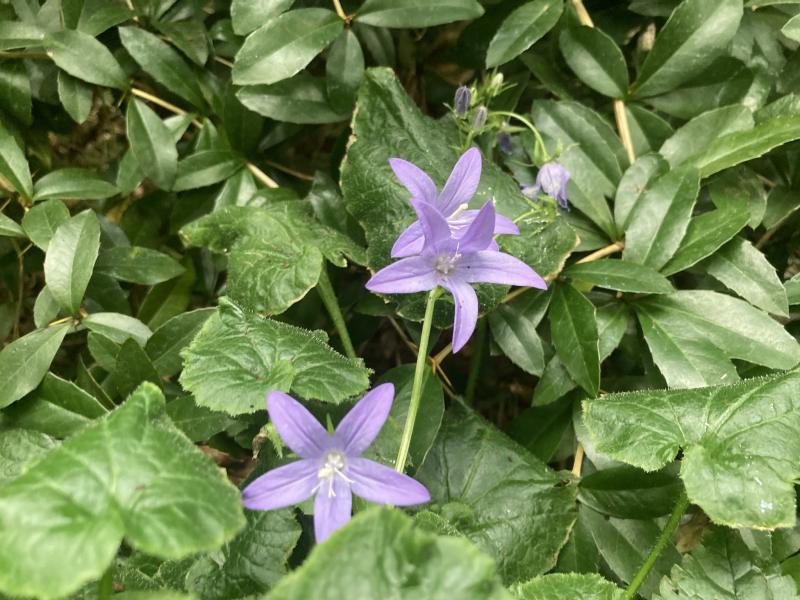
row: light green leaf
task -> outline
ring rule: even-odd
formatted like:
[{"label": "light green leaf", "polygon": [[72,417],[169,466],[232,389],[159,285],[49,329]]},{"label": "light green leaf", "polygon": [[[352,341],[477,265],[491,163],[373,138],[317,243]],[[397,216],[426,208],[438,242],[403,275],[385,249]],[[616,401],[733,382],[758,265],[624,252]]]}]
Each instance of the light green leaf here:
[{"label": "light green leaf", "polygon": [[134,98],[128,102],[127,117],[127,132],[131,153],[142,173],[163,189],[171,190],[177,174],[178,154],[173,137],[169,129],[153,110],[141,101]]},{"label": "light green leaf", "polygon": [[34,244],[43,250],[47,250],[49,243],[59,226],[70,220],[70,212],[61,200],[49,200],[33,206],[23,217],[21,224],[27,235]]},{"label": "light green leaf", "polygon": [[49,243],[44,263],[45,280],[52,296],[56,299],[62,308],[72,314],[77,314],[93,271],[99,249],[100,235],[100,225],[93,210],[85,210],[59,226]]},{"label": "light green leaf", "polygon": [[795,433],[800,423],[800,373],[793,372],[745,381],[737,384],[693,390],[649,391],[610,395],[584,403],[584,420],[599,450],[612,458],[648,470],[658,469],[673,460],[682,448],[681,474],[690,500],[701,507],[714,522],[733,527],[772,528],[793,526],[796,522],[794,483],[800,474],[800,439]]},{"label": "light green leaf", "polygon": [[347,120],[350,114],[349,108],[345,111],[338,111],[333,108],[328,100],[325,80],[313,77],[304,71],[291,78],[272,85],[250,86],[242,87],[236,94],[240,101],[251,110],[266,117],[289,123],[310,124],[332,123]]},{"label": "light green leaf", "polygon": [[633,210],[640,200],[660,177],[669,171],[669,165],[660,155],[652,153],[640,157],[625,171],[617,187],[613,205],[614,209],[614,219],[619,231],[624,232],[629,224]]},{"label": "light green leaf", "polygon": [[334,11],[320,8],[303,8],[286,12],[268,21],[247,38],[236,56],[232,77],[235,84],[244,85],[272,84],[288,78],[298,73],[318,54],[336,39],[345,24]]},{"label": "light green leaf", "polygon": [[194,106],[201,109],[206,106],[203,94],[198,84],[199,78],[175,49],[155,35],[139,27],[127,26],[118,28],[120,40],[125,48],[142,69],[170,91],[189,102]]},{"label": "light green leaf", "polygon": [[550,321],[552,340],[559,358],[575,381],[592,397],[598,394],[600,379],[599,350],[599,338],[594,305],[584,295],[569,284],[555,285],[549,317]]},{"label": "light green leaf", "polygon": [[595,27],[582,26],[580,27],[568,27],[563,30],[559,38],[560,48],[567,63],[582,82],[603,95],[614,98],[625,98],[629,84],[627,66],[622,52],[611,37]]},{"label": "light green leaf", "polygon": [[177,174],[173,188],[174,191],[183,191],[212,185],[228,178],[244,167],[243,159],[230,150],[202,150],[185,158],[178,163]]},{"label": "light green leaf", "polygon": [[544,353],[541,341],[536,329],[544,314],[549,304],[550,296],[543,293],[527,293],[522,296],[499,306],[488,315],[489,322],[493,338],[508,358],[525,371],[534,375],[540,376],[544,368]]},{"label": "light green leaf", "polygon": [[47,34],[43,42],[56,65],[74,77],[90,83],[125,90],[128,86],[127,77],[117,61],[107,47],[93,37],[80,31],[66,29]]},{"label": "light green leaf", "polygon": [[486,68],[496,67],[510,61],[525,51],[552,29],[558,21],[563,11],[563,0],[532,0],[520,6],[514,10],[505,18],[490,42],[486,58]]},{"label": "light green leaf", "polygon": [[124,404],[94,426],[76,434],[24,474],[0,490],[0,559],[7,568],[0,571],[0,590],[11,595],[57,598],[72,593],[89,581],[99,579],[114,558],[123,538],[132,546],[156,557],[178,558],[217,547],[244,526],[238,490],[222,475],[214,463],[176,430],[164,413],[164,398],[155,386],[144,384]]},{"label": "light green leaf", "polygon": [[789,19],[780,30],[783,35],[792,40],[796,42],[800,42],[800,15],[796,15]]},{"label": "light green leaf", "polygon": [[67,323],[50,327],[36,330],[21,337],[7,345],[0,352],[0,381],[5,382],[0,388],[0,409],[18,400],[33,389],[37,387],[47,372],[53,359],[70,327]]},{"label": "light green leaf", "polygon": [[32,23],[16,21],[2,21],[0,24],[0,49],[5,50],[29,47],[39,45],[44,37],[46,32],[36,25]]},{"label": "light green leaf", "polygon": [[95,268],[96,272],[105,274],[119,280],[146,285],[152,285],[175,278],[182,274],[185,270],[183,266],[170,256],[149,248],[134,246],[117,246],[102,250],[98,257]]},{"label": "light green leaf", "polygon": [[215,308],[201,308],[176,315],[159,327],[147,341],[144,347],[155,368],[162,377],[169,377],[180,371],[182,364],[180,353],[194,338],[201,327],[211,315],[215,313]]},{"label": "light green leaf", "polygon": [[47,434],[23,428],[4,428],[0,432],[0,488],[10,482],[39,461],[51,450],[59,444]]},{"label": "light green leaf", "polygon": [[699,191],[699,175],[694,167],[681,167],[667,173],[654,182],[648,191],[639,197],[630,217],[625,239],[624,259],[658,269],[664,266],[678,249],[685,234]]},{"label": "light green leaf", "polygon": [[622,598],[622,589],[596,574],[558,573],[554,573],[535,578],[527,583],[517,585],[511,588],[512,593],[521,600],[588,600],[618,600]]},{"label": "light green leaf", "polygon": [[15,191],[27,200],[31,200],[33,195],[33,186],[28,163],[23,151],[18,144],[11,132],[0,123],[0,184],[4,187]]},{"label": "light green leaf", "polygon": [[784,283],[789,303],[792,306],[800,304],[800,272]]},{"label": "light green leaf", "polygon": [[572,265],[565,270],[564,274],[575,279],[600,287],[608,289],[634,293],[661,294],[671,293],[674,289],[668,280],[658,272],[646,266],[623,260],[606,258],[606,259],[585,263]]},{"label": "light green leaf", "polygon": [[415,527],[414,522],[398,510],[389,508],[374,508],[357,514],[350,523],[332,534],[326,542],[315,547],[303,565],[279,581],[276,587],[266,596],[264,600],[307,600],[311,598],[391,598],[399,600],[414,600],[423,589],[425,600],[510,600],[509,596],[500,583],[493,561],[466,540],[447,536],[438,536]]},{"label": "light green leaf", "polygon": [[416,476],[430,491],[434,504],[430,509],[447,520],[458,531],[495,559],[502,578],[507,583],[523,580],[544,573],[554,566],[559,550],[565,542],[576,518],[574,486],[562,484],[562,477],[534,456],[463,405],[457,404],[448,411],[437,440]]},{"label": "light green leaf", "polygon": [[0,237],[5,237],[26,238],[27,236],[25,232],[21,226],[13,220],[0,212]]},{"label": "light green leaf", "polygon": [[358,86],[363,77],[364,69],[364,56],[359,41],[351,29],[344,29],[331,47],[326,64],[326,75],[327,93],[331,107],[337,111],[346,111],[352,108],[355,102]]},{"label": "light green leaf", "polygon": [[763,254],[749,242],[741,238],[736,238],[724,246],[701,265],[702,269],[756,307],[768,312],[785,317],[789,317],[789,308],[786,292],[772,265]]},{"label": "light green leaf", "polygon": [[475,19],[481,16],[485,11],[476,0],[445,0],[432,4],[426,0],[365,0],[355,17],[356,22],[378,27],[399,28],[424,28],[464,20]]},{"label": "light green leaf", "polygon": [[245,36],[260,27],[269,20],[279,15],[289,9],[295,0],[233,0],[230,7],[233,29],[236,34],[241,36]]},{"label": "light green leaf", "polygon": [[38,201],[46,199],[68,199],[89,200],[104,199],[119,193],[116,187],[92,171],[81,168],[64,168],[49,173],[35,182],[33,201]]},{"label": "light green leaf", "polygon": [[233,414],[251,413],[264,408],[265,396],[268,391],[279,390],[294,393],[303,398],[338,403],[367,389],[369,371],[363,367],[363,360],[350,360],[332,350],[327,344],[323,335],[243,312],[229,303],[221,309],[221,314],[209,317],[191,344],[182,352],[184,367],[180,380],[183,387],[194,394],[198,405]]},{"label": "light green leaf", "polygon": [[140,346],[144,346],[153,333],[150,329],[139,320],[124,314],[109,312],[100,312],[90,314],[81,321],[87,328],[112,340],[118,344],[122,344],[128,339],[134,339]]},{"label": "light green leaf", "polygon": [[696,76],[712,63],[736,33],[743,13],[742,0],[683,0],[673,13],[657,37],[641,68],[639,76],[633,87],[634,94],[638,97],[654,96],[674,89]]}]

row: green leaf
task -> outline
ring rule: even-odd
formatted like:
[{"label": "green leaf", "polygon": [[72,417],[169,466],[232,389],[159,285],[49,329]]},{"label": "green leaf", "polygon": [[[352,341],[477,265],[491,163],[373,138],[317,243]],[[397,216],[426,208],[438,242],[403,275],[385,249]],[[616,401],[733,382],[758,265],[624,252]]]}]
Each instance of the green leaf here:
[{"label": "green leaf", "polygon": [[550,296],[542,293],[527,293],[522,296],[499,306],[488,315],[489,322],[493,338],[508,358],[523,370],[534,375],[540,376],[544,368],[544,353],[541,340],[536,330],[549,304]]},{"label": "green leaf", "polygon": [[599,450],[612,458],[648,470],[655,470],[672,461],[679,450],[683,450],[681,473],[690,500],[701,507],[714,522],[733,527],[773,528],[792,526],[796,523],[794,482],[800,474],[800,438],[794,433],[800,425],[800,411],[797,400],[800,396],[800,373],[793,372],[745,381],[737,384],[693,390],[650,391],[608,395],[600,399],[584,403],[584,420]]},{"label": "green leaf", "polygon": [[568,27],[563,30],[559,38],[560,48],[567,63],[581,81],[596,91],[606,96],[619,99],[626,96],[629,82],[627,66],[622,52],[612,38],[597,28],[585,26],[579,27]]},{"label": "green leaf", "polygon": [[183,395],[167,403],[166,411],[173,423],[191,440],[195,442],[205,441],[234,424],[234,420],[226,414],[212,411],[206,408],[197,406],[192,395]]},{"label": "green leaf", "polygon": [[584,295],[569,284],[555,285],[549,318],[551,327],[552,340],[559,358],[575,381],[592,397],[598,394],[600,381],[599,338],[594,305]]},{"label": "green leaf", "polygon": [[189,156],[178,163],[177,174],[172,190],[177,191],[183,191],[212,185],[228,178],[244,167],[244,160],[230,150],[203,150]]},{"label": "green leaf", "polygon": [[57,442],[47,435],[43,433],[20,428],[2,428],[0,432],[0,487],[16,478],[26,470],[35,464],[51,450],[57,446]]},{"label": "green leaf", "polygon": [[800,202],[794,190],[780,185],[771,188],[767,200],[767,206],[763,218],[762,223],[766,229],[770,229],[779,224],[784,224],[786,220],[796,211],[800,208]]},{"label": "green leaf", "polygon": [[486,65],[488,69],[508,62],[524,52],[553,28],[558,21],[563,11],[563,2],[559,0],[533,0],[520,6],[511,12],[503,21],[491,40],[486,57]]},{"label": "green leaf", "polygon": [[32,124],[32,110],[30,78],[24,64],[20,61],[4,61],[0,66],[0,106],[18,120],[28,126]]},{"label": "green leaf", "polygon": [[795,140],[800,139],[800,122],[794,117],[776,117],[756,124],[752,129],[741,131],[736,131],[716,138],[709,144],[693,159],[693,163],[700,171],[704,178],[735,165],[754,159],[779,146]]},{"label": "green leaf", "polygon": [[625,109],[628,121],[635,156],[641,156],[656,151],[674,132],[673,127],[659,115],[636,104],[626,104]]},{"label": "green leaf", "polygon": [[264,592],[275,585],[287,571],[286,561],[294,548],[301,533],[300,527],[290,510],[274,511],[247,511],[247,526],[232,540],[216,552],[199,558],[186,573],[186,589],[205,600],[226,600]]},{"label": "green leaf", "polygon": [[101,334],[120,345],[129,339],[135,340],[138,345],[144,346],[153,333],[150,329],[139,320],[124,314],[109,312],[100,312],[90,314],[83,319],[82,324],[92,331]]},{"label": "green leaf", "polygon": [[117,61],[106,46],[88,34],[78,31],[68,29],[47,34],[43,42],[56,65],[70,75],[89,83],[125,90],[128,86],[127,77]]},{"label": "green leaf", "polygon": [[699,155],[704,153],[706,147],[720,136],[736,131],[752,129],[754,125],[753,113],[747,107],[740,105],[734,105],[714,109],[700,114],[681,127],[660,147],[659,152],[673,167],[686,162],[692,162]]},{"label": "green leaf", "polygon": [[172,425],[164,412],[164,398],[155,386],[144,384],[120,407],[97,424],[72,437],[24,474],[0,490],[0,559],[7,568],[0,571],[0,588],[5,594],[54,598],[70,594],[89,581],[99,579],[113,559],[123,539],[135,548],[157,557],[178,558],[202,551],[215,549],[244,526],[239,494],[210,459],[198,450]]},{"label": "green leaf", "polygon": [[446,600],[453,597],[462,600],[508,600],[509,596],[498,579],[494,562],[466,540],[448,536],[439,536],[417,528],[411,519],[398,510],[389,508],[373,508],[356,515],[350,523],[332,534],[326,542],[315,547],[303,565],[279,581],[277,586],[264,598],[270,600],[306,600],[310,598],[406,598],[417,596],[423,589],[426,600]]},{"label": "green leaf", "polygon": [[742,0],[683,0],[673,13],[657,37],[641,68],[638,78],[633,87],[634,94],[638,97],[654,96],[674,89],[696,76],[712,63],[736,33],[743,13]]},{"label": "green leaf", "polygon": [[786,292],[772,265],[763,254],[749,242],[741,238],[736,238],[724,246],[701,265],[702,269],[753,305],[767,312],[786,317],[789,317],[789,308]]},{"label": "green leaf", "polygon": [[478,18],[485,12],[476,0],[444,0],[433,5],[425,0],[365,0],[355,17],[356,22],[378,27],[399,28],[424,28],[453,22]]},{"label": "green leaf", "polygon": [[238,85],[272,84],[288,78],[298,73],[318,54],[337,38],[345,24],[334,11],[320,8],[304,8],[286,12],[268,21],[248,37],[237,54],[232,75],[233,82]]},{"label": "green leaf", "polygon": [[181,97],[196,107],[201,109],[207,105],[198,83],[199,79],[195,73],[175,49],[155,35],[139,27],[127,26],[118,28],[120,39],[126,50],[141,67],[146,72],[171,92]]},{"label": "green leaf", "polygon": [[116,388],[119,395],[124,397],[131,393],[143,382],[148,382],[158,385],[163,385],[162,381],[149,358],[144,351],[142,347],[136,340],[129,338],[122,343],[116,356],[116,361],[111,376],[111,380]]},{"label": "green leaf", "polygon": [[73,383],[48,372],[39,386],[22,400],[4,410],[4,417],[16,427],[41,432],[57,438],[66,438],[81,430],[97,418],[102,416],[108,412],[99,401]]},{"label": "green leaf", "polygon": [[42,250],[46,251],[51,240],[59,226],[70,220],[70,212],[61,200],[48,200],[34,206],[23,216],[22,226],[30,240]]},{"label": "green leaf", "polygon": [[174,375],[180,371],[182,364],[180,353],[194,338],[207,319],[216,311],[212,308],[202,308],[176,315],[159,327],[147,341],[145,345],[145,350],[160,376],[167,377]]},{"label": "green leaf", "polygon": [[564,271],[564,275],[599,287],[626,292],[652,294],[666,294],[675,290],[665,276],[646,266],[623,260],[606,258],[606,259],[585,263],[580,263],[570,266]]},{"label": "green leaf", "polygon": [[0,21],[0,49],[3,50],[22,48],[39,45],[45,36],[45,31],[36,25],[32,23],[16,21]]},{"label": "green leaf", "polygon": [[665,265],[678,249],[685,234],[699,190],[699,175],[694,167],[681,167],[667,173],[654,182],[648,191],[640,196],[632,212],[626,232],[623,259],[645,265],[657,270]]},{"label": "green leaf", "polygon": [[233,29],[236,34],[240,36],[245,36],[260,27],[269,20],[279,15],[289,9],[295,0],[233,0],[230,7]]},{"label": "green leaf", "polygon": [[8,237],[27,238],[26,234],[22,227],[13,220],[0,212],[0,237]]},{"label": "green leaf", "polygon": [[532,112],[534,122],[540,132],[555,141],[560,142],[565,149],[558,161],[569,170],[573,179],[581,189],[611,197],[614,193],[622,175],[622,167],[627,164],[624,148],[615,132],[603,118],[591,109],[579,103],[567,101],[557,102],[546,100],[534,102]]},{"label": "green leaf", "polygon": [[175,278],[182,274],[185,270],[183,266],[170,256],[149,248],[134,246],[117,246],[102,250],[98,257],[95,268],[96,272],[105,274],[119,280],[146,285],[152,285]]},{"label": "green leaf", "polygon": [[5,382],[0,388],[0,409],[18,400],[33,389],[37,387],[47,372],[53,359],[70,327],[67,323],[50,327],[36,330],[21,337],[7,345],[0,351],[0,381]]},{"label": "green leaf", "polygon": [[46,199],[68,199],[89,200],[104,199],[115,195],[119,192],[115,186],[88,169],[78,168],[64,168],[49,173],[35,182],[33,201],[38,201]]},{"label": "green leaf", "polygon": [[625,171],[617,187],[613,205],[614,209],[614,219],[619,231],[623,232],[627,229],[634,209],[641,199],[658,179],[669,171],[669,165],[660,155],[652,153],[640,157]]},{"label": "green leaf", "polygon": [[363,77],[364,69],[364,57],[360,43],[351,29],[344,29],[331,47],[326,64],[326,75],[327,93],[331,107],[337,111],[346,111],[352,108],[355,102],[358,86]]},{"label": "green leaf", "polygon": [[176,178],[178,167],[178,154],[173,137],[169,129],[153,110],[143,102],[134,98],[129,101],[126,118],[128,138],[132,155],[142,173],[153,181],[158,187],[168,190],[172,188]]},{"label": "green leaf", "polygon": [[254,412],[263,408],[266,392],[273,390],[291,392],[305,398],[337,403],[363,392],[368,386],[368,371],[361,360],[350,360],[332,350],[321,333],[308,331],[290,325],[244,313],[236,307],[228,304],[221,310],[221,314],[211,316],[189,346],[182,352],[184,367],[180,380],[183,387],[194,394],[198,405],[225,412],[233,415]]},{"label": "green leaf", "polygon": [[717,600],[736,600],[740,598],[768,598],[776,600],[796,600],[800,597],[792,579],[782,575],[780,567],[774,559],[764,561],[744,543],[739,532],[721,528],[713,528],[711,532],[703,537],[702,545],[694,548],[690,554],[685,555],[680,565],[675,565],[668,577],[661,582],[660,593],[653,597],[658,600],[692,600],[702,598],[713,598]]},{"label": "green leaf", "polygon": [[594,510],[616,518],[646,520],[669,514],[672,510],[683,487],[676,474],[663,470],[651,473],[627,466],[621,466],[597,471],[581,479],[578,496],[580,501]]},{"label": "green leaf", "polygon": [[694,265],[706,257],[710,256],[731,239],[747,224],[750,218],[750,210],[746,205],[731,203],[725,207],[704,213],[691,219],[679,248],[673,256],[661,270],[663,274],[668,276],[686,269]]},{"label": "green leaf", "polygon": [[254,112],[273,119],[289,123],[310,124],[332,123],[347,120],[350,114],[349,108],[345,111],[335,110],[328,101],[325,80],[313,77],[304,71],[292,78],[272,85],[246,86],[240,89],[236,95],[243,104]]},{"label": "green leaf", "polygon": [[798,273],[789,280],[784,283],[789,303],[792,306],[800,304],[800,273]]},{"label": "green leaf", "polygon": [[26,200],[31,200],[33,195],[33,186],[28,163],[23,152],[11,132],[0,123],[0,185],[17,192]]},{"label": "green leaf", "polygon": [[508,435],[546,463],[551,461],[558,450],[573,434],[572,419],[572,401],[568,397],[559,402],[552,403],[546,406],[535,406],[527,408],[514,418],[506,431]]},{"label": "green leaf", "polygon": [[776,369],[788,369],[800,362],[800,346],[778,323],[759,310],[740,300],[727,295],[709,291],[678,291],[666,296],[653,296],[636,302],[634,306],[648,344],[654,359],[670,387],[693,387],[731,382],[737,379],[736,371],[728,359],[735,358]]},{"label": "green leaf", "polygon": [[100,225],[93,210],[85,210],[59,226],[49,243],[44,263],[45,280],[52,295],[63,309],[74,315],[78,312],[91,276],[98,253],[100,241]]},{"label": "green leaf", "polygon": [[789,19],[780,30],[783,35],[795,42],[800,42],[800,18],[796,15]]},{"label": "green leaf", "polygon": [[157,21],[153,24],[160,33],[166,36],[167,40],[193,62],[200,67],[204,66],[208,59],[209,53],[208,33],[203,23],[198,18],[176,22]]},{"label": "green leaf", "polygon": [[442,516],[462,535],[468,538],[495,559],[501,576],[506,583],[524,580],[547,571],[554,566],[558,552],[565,542],[576,517],[574,485],[563,485],[561,476],[463,405],[456,404],[448,412],[437,440],[415,477],[429,489],[434,503],[430,509]]},{"label": "green leaf", "polygon": [[621,600],[623,591],[619,587],[596,574],[558,573],[554,573],[534,578],[526,583],[517,585],[511,588],[512,593],[521,600],[588,600]]}]

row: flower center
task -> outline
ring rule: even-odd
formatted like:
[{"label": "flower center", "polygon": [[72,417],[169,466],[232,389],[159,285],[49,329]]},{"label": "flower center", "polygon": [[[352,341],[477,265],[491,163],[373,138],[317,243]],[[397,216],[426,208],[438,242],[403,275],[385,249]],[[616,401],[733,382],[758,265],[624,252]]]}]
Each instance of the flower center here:
[{"label": "flower center", "polygon": [[455,254],[444,254],[436,256],[434,267],[437,273],[442,276],[446,276],[454,270],[461,256],[457,251]]},{"label": "flower center", "polygon": [[352,483],[352,480],[345,476],[343,471],[346,466],[346,458],[345,454],[337,450],[332,450],[323,455],[322,464],[318,471],[318,484],[315,489],[319,489],[325,485],[327,486],[328,497],[333,497],[336,495],[333,489],[334,481],[335,477],[338,476],[348,483]]}]

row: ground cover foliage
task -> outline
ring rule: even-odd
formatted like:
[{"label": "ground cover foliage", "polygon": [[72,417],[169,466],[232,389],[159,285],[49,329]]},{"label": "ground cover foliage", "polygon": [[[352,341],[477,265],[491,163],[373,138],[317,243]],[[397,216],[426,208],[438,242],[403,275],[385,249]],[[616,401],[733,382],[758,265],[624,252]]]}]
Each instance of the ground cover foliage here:
[{"label": "ground cover foliage", "polygon": [[[800,440],[798,169],[800,130],[800,2],[793,0],[363,0],[0,0],[0,548],[0,598],[350,598],[786,600],[800,597],[800,530],[797,521]],[[481,317],[469,344],[453,355],[450,343],[455,305],[447,293],[437,301],[405,472],[427,488],[432,501],[406,510],[353,501],[354,518],[320,545],[314,539],[311,501],[273,512],[244,510],[239,490],[292,457],[264,410],[267,391],[289,392],[331,430],[366,391],[380,383],[394,383],[395,400],[381,433],[363,456],[393,468],[411,408],[418,346],[425,335],[426,294],[373,294],[364,287],[371,275],[389,265],[396,237],[415,219],[409,196],[387,160],[400,157],[426,171],[440,190],[460,155],[472,147],[483,157],[480,182],[468,209],[490,202],[520,230],[497,238],[501,250],[527,264],[548,281],[548,290],[478,284]],[[568,169],[567,202],[532,188],[548,161]]]}]

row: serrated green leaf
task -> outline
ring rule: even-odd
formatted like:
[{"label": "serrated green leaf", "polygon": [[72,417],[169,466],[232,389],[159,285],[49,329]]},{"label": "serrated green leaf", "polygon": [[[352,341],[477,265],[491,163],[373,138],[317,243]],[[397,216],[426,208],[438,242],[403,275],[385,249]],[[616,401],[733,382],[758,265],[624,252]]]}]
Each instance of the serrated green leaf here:
[{"label": "serrated green leaf", "polygon": [[325,80],[313,77],[304,71],[293,77],[272,85],[244,86],[236,94],[242,104],[260,115],[288,123],[309,124],[332,123],[347,120],[351,112],[349,108],[345,111],[338,111],[333,108],[328,100]]},{"label": "serrated green leaf", "polygon": [[515,597],[521,600],[579,600],[618,600],[622,598],[623,590],[607,580],[595,574],[554,573],[534,578],[528,582],[514,586],[511,590]]},{"label": "serrated green leaf", "polygon": [[51,450],[58,445],[57,441],[44,433],[22,428],[9,428],[0,429],[0,488],[10,482],[39,461]]},{"label": "serrated green leaf", "polygon": [[[238,490],[229,483],[210,460],[173,427],[164,413],[164,398],[155,386],[144,384],[122,406],[93,426],[72,437],[24,474],[0,490],[0,556],[7,567],[0,572],[0,588],[7,594],[56,598],[71,593],[88,581],[99,579],[113,559],[123,538],[134,547],[158,557],[177,558],[216,547],[233,536],[244,524]],[[36,542],[46,538],[46,544]]]},{"label": "serrated green leaf", "polygon": [[684,0],[675,10],[657,37],[641,68],[639,76],[633,87],[634,94],[638,97],[654,96],[674,89],[691,79],[709,66],[736,33],[743,13],[742,0]]},{"label": "serrated green leaf", "polygon": [[283,13],[268,21],[261,27],[248,36],[236,56],[232,77],[233,82],[238,85],[273,84],[293,76],[305,67],[313,58],[334,41],[344,27],[344,23],[334,11],[320,8],[302,8]]},{"label": "serrated green leaf", "polygon": [[486,68],[496,67],[510,61],[525,51],[552,29],[558,21],[563,11],[563,0],[533,0],[518,7],[505,18],[490,41],[486,57]]},{"label": "serrated green leaf", "polygon": [[18,193],[27,200],[31,200],[33,195],[33,184],[31,178],[29,166],[24,154],[11,132],[0,123],[0,184]]},{"label": "serrated green leaf", "polygon": [[583,26],[579,27],[568,27],[563,30],[559,38],[560,48],[567,63],[580,80],[599,93],[612,98],[625,98],[628,88],[628,72],[624,56],[612,38],[600,30],[593,27]]},{"label": "serrated green leaf", "polygon": [[158,186],[164,189],[171,189],[175,181],[178,168],[178,155],[173,136],[167,126],[150,107],[134,98],[129,101],[128,105],[126,122],[131,154],[134,157],[138,174],[139,170]]},{"label": "serrated green leaf", "polygon": [[230,7],[233,29],[237,35],[244,36],[259,28],[270,19],[274,18],[289,9],[295,0],[233,0]]},{"label": "serrated green leaf", "polygon": [[355,21],[361,23],[377,27],[398,28],[421,28],[464,20],[479,18],[484,12],[480,4],[474,0],[444,0],[433,5],[425,0],[366,0],[356,14]]},{"label": "serrated green leaf", "polygon": [[[502,578],[507,583],[523,580],[545,572],[554,566],[558,552],[565,542],[576,517],[574,502],[576,487],[561,484],[561,477],[538,459],[464,406],[456,405],[448,411],[436,442],[416,476],[430,491],[435,504],[430,508],[449,521],[451,525],[495,559]],[[536,545],[527,542],[536,539]]]},{"label": "serrated green leaf", "polygon": [[64,168],[49,173],[35,182],[33,201],[39,201],[47,199],[68,199],[89,200],[104,199],[119,193],[116,187],[92,171],[81,168]]},{"label": "serrated green leaf", "polygon": [[466,540],[447,536],[440,536],[418,529],[412,520],[396,509],[373,508],[355,516],[349,524],[333,533],[326,543],[316,546],[302,566],[280,580],[275,588],[264,598],[270,600],[306,600],[310,598],[395,598],[399,600],[411,600],[419,597],[420,590],[424,590],[426,600],[509,600],[509,595],[499,582],[493,561]]},{"label": "serrated green leaf", "polygon": [[230,306],[223,310],[223,315],[211,315],[191,344],[182,352],[184,367],[180,380],[183,387],[194,394],[198,405],[235,415],[254,412],[264,408],[265,394],[272,390],[290,391],[304,398],[336,403],[363,392],[368,386],[368,371],[361,360],[350,360],[332,350],[320,335],[290,325],[244,313]]},{"label": "serrated green leaf", "polygon": [[85,210],[59,226],[49,243],[44,263],[45,279],[50,292],[64,310],[74,315],[78,313],[98,255],[100,238],[100,225],[93,210]]},{"label": "serrated green leaf", "polygon": [[626,292],[653,294],[662,294],[671,293],[674,289],[667,278],[651,268],[623,260],[606,258],[606,259],[585,263],[580,263],[570,266],[564,271],[564,275],[599,287]]},{"label": "serrated green leaf", "polygon": [[43,41],[45,47],[51,55],[56,65],[74,77],[90,83],[125,90],[128,86],[127,77],[117,61],[106,46],[91,36],[80,31],[66,29],[47,34]]},{"label": "serrated green leaf", "polygon": [[584,403],[584,420],[600,450],[613,458],[647,470],[654,470],[672,461],[679,449],[683,450],[681,473],[690,500],[701,507],[714,522],[734,527],[770,528],[793,526],[796,520],[794,482],[800,474],[800,440],[794,433],[800,425],[800,374],[794,372],[754,379],[731,385],[692,390],[650,391],[608,395],[600,399]]},{"label": "serrated green leaf", "polygon": [[351,29],[346,29],[340,33],[338,37],[331,47],[326,64],[326,75],[327,93],[330,104],[333,109],[339,111],[346,111],[352,108],[355,102],[357,90],[364,73],[364,57],[360,43]]},{"label": "serrated green leaf", "polygon": [[119,280],[146,285],[152,285],[173,279],[184,273],[184,267],[174,259],[168,255],[149,248],[134,246],[117,246],[100,251],[95,267],[96,272],[105,274]]},{"label": "serrated green leaf", "polygon": [[575,381],[592,397],[598,393],[600,381],[599,348],[599,338],[594,305],[584,295],[569,284],[556,285],[549,314],[552,340],[560,360]]},{"label": "serrated green leaf", "polygon": [[180,352],[191,342],[207,319],[216,311],[212,308],[202,308],[176,315],[168,320],[153,332],[152,336],[147,341],[144,347],[155,368],[162,377],[168,377],[176,374],[182,367]]}]

